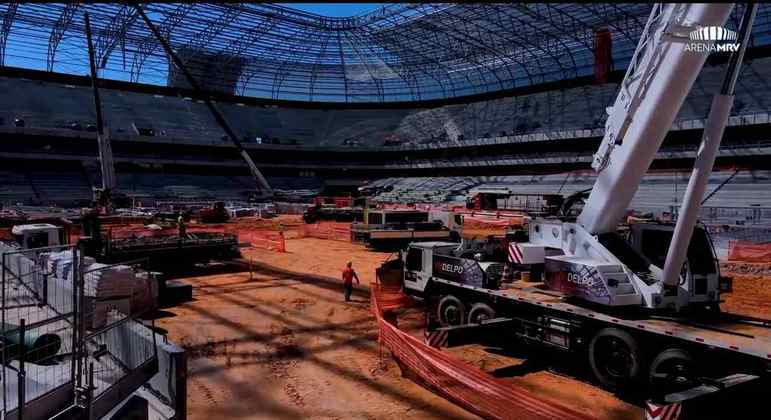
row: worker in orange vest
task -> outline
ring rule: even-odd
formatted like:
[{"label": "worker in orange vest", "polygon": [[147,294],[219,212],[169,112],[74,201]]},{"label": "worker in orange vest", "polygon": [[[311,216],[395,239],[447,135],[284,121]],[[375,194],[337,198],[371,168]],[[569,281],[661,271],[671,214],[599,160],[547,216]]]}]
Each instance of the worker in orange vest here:
[{"label": "worker in orange vest", "polygon": [[344,283],[344,293],[346,302],[350,301],[350,297],[352,293],[352,282],[355,277],[357,284],[360,284],[360,282],[356,272],[352,267],[352,263],[350,260],[346,265],[346,267],[342,273],[342,279]]}]

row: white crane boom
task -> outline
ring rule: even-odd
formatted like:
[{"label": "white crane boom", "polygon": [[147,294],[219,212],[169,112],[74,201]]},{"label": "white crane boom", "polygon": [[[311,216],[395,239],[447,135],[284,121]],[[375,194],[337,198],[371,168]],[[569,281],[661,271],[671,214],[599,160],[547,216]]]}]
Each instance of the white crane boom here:
[{"label": "white crane boom", "polygon": [[[549,288],[598,304],[613,306],[642,306],[649,309],[678,310],[694,305],[713,308],[720,303],[720,292],[725,290],[707,232],[696,226],[698,211],[733,101],[733,92],[756,9],[754,5],[746,6],[739,33],[722,28],[733,8],[734,4],[655,4],[613,106],[609,109],[605,135],[591,165],[599,174],[577,222],[537,219],[530,223],[527,242],[515,245],[544,252],[528,264],[544,263],[545,282]],[[647,171],[711,51],[732,52],[722,88],[715,96],[678,221],[674,226],[658,223],[632,223],[626,235],[618,234],[618,226]]]},{"label": "white crane boom", "polygon": [[720,92],[715,95],[710,112],[703,133],[701,144],[697,152],[693,170],[684,195],[681,208],[668,251],[662,274],[662,281],[670,287],[676,287],[680,279],[681,268],[686,260],[686,255],[696,222],[702,199],[705,193],[709,176],[712,171],[715,159],[717,155],[724,131],[734,100],[734,91],[740,68],[747,47],[749,35],[757,10],[757,4],[746,5],[743,21],[740,28],[739,40],[739,50],[732,55],[726,68],[723,85]]},{"label": "white crane boom", "polygon": [[726,21],[734,4],[655,4],[630,64],[606,123],[605,135],[591,166],[599,172],[594,186],[577,222],[592,234],[614,232],[625,213],[642,179],[653,160],[683,103],[706,60],[708,54],[702,51],[687,51],[685,42],[689,41],[689,33],[699,27],[722,26]]}]

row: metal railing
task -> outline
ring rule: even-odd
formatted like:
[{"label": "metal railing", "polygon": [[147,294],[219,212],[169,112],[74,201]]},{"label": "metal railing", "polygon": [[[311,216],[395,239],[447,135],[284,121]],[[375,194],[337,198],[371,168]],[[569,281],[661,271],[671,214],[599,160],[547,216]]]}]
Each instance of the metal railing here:
[{"label": "metal railing", "polygon": [[[136,386],[149,374],[148,366],[157,361],[157,344],[154,332],[135,319],[140,313],[131,306],[139,299],[155,299],[150,290],[155,279],[140,267],[142,261],[133,261],[128,264],[96,265],[73,246],[57,246],[33,249],[23,249],[0,243],[0,315],[3,329],[1,354],[4,371],[2,377],[2,418],[35,418],[46,417],[67,406],[80,405],[86,412],[103,397],[108,400],[124,399],[127,388],[118,384],[133,378]],[[101,289],[100,276],[114,275],[113,296]],[[131,273],[120,279],[120,270]]]},{"label": "metal railing", "polygon": [[[0,314],[3,329],[2,362],[5,371],[2,378],[3,395],[2,414],[15,413],[17,419],[23,418],[26,409],[31,402],[74,384],[76,374],[73,351],[76,346],[77,305],[76,290],[77,275],[69,274],[78,272],[79,254],[73,246],[58,246],[24,250],[0,244]],[[58,257],[55,261],[52,256]]]}]

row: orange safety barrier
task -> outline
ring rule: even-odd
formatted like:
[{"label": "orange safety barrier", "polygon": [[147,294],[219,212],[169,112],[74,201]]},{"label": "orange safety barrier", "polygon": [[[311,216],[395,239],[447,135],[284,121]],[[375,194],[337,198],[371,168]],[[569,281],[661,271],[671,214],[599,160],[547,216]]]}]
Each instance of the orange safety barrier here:
[{"label": "orange safety barrier", "polygon": [[771,243],[758,244],[753,242],[733,240],[729,242],[728,261],[735,261],[759,263],[771,263]]},{"label": "orange safety barrier", "polygon": [[306,224],[301,227],[301,237],[310,237],[322,239],[343,241],[350,242],[350,223],[326,222],[321,222],[313,224]]},{"label": "orange safety barrier", "polygon": [[464,215],[463,223],[464,227],[477,228],[504,228],[513,225],[521,225],[524,219],[520,216],[500,216],[500,217],[484,215]]},{"label": "orange safety barrier", "polygon": [[421,380],[428,388],[479,416],[492,419],[589,419],[593,417],[515,385],[496,378],[474,366],[451,356],[447,353],[429,346],[420,340],[400,330],[385,318],[392,318],[387,311],[401,306],[404,300],[402,292],[391,288],[382,288],[380,284],[372,285],[371,305],[377,319],[379,330],[379,342],[387,348],[403,369],[407,369]]},{"label": "orange safety barrier", "polygon": [[284,233],[280,231],[273,230],[269,227],[262,226],[258,229],[252,229],[230,225],[190,225],[186,228],[188,233],[203,232],[213,232],[235,234],[239,243],[248,243],[253,247],[265,249],[278,252],[286,252],[286,247]]},{"label": "orange safety barrier", "polygon": [[440,205],[424,203],[401,204],[393,203],[383,203],[378,205],[379,208],[387,210],[419,210],[423,211],[444,210],[449,210],[448,205]]},{"label": "orange safety barrier", "polygon": [[283,232],[268,231],[240,230],[234,233],[237,235],[238,243],[249,243],[254,247],[265,249],[278,252],[286,252],[286,244]]}]

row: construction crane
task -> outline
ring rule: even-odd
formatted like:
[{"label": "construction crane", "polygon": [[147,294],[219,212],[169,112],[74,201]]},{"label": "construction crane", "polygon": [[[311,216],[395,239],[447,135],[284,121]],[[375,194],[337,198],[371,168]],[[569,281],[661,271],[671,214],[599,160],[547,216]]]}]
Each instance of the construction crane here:
[{"label": "construction crane", "polygon": [[92,40],[90,20],[88,13],[84,13],[85,31],[88,47],[90,71],[96,118],[96,133],[98,145],[102,186],[94,191],[94,200],[97,207],[102,207],[104,214],[111,214],[115,206],[113,196],[116,192],[117,183],[116,179],[112,149],[108,133],[105,132],[98,85],[98,81],[93,44]]},{"label": "construction crane", "polygon": [[[551,286],[596,303],[614,306],[639,305],[652,309],[665,308],[681,310],[692,304],[716,306],[719,300],[719,275],[711,243],[705,230],[696,226],[698,212],[733,101],[734,88],[757,6],[748,5],[737,39],[722,27],[733,9],[734,4],[655,4],[648,20],[606,123],[605,135],[591,165],[598,173],[596,181],[576,222],[537,220],[529,227],[529,243],[521,245],[562,251],[562,255],[544,256],[547,279],[550,273],[568,272]],[[719,42],[730,37],[732,54],[726,69],[722,90],[714,98],[676,225],[634,224],[626,241],[617,232],[618,226],[708,56],[708,48],[692,48],[691,44],[704,38],[704,27]]]},{"label": "construction crane", "polygon": [[139,3],[135,2],[131,2],[137,10],[140,16],[161,45],[176,67],[180,69],[188,82],[195,92],[202,97],[205,103],[212,115],[234,145],[247,165],[255,181],[256,186],[256,190],[259,194],[259,198],[271,198],[273,195],[273,191],[265,178],[253,161],[222,114],[207,95],[203,91],[193,76],[182,61],[173,50],[169,44],[161,35],[155,26],[146,15]]},{"label": "construction crane", "polygon": [[[381,283],[400,282],[404,292],[426,301],[427,343],[449,347],[493,340],[505,346],[519,342],[572,354],[587,362],[597,381],[609,389],[626,390],[648,386],[649,395],[670,404],[693,400],[768,376],[771,356],[771,321],[719,311],[720,293],[730,290],[729,280],[721,277],[707,231],[695,221],[730,110],[735,85],[757,6],[746,5],[738,35],[722,28],[734,4],[655,4],[606,124],[606,134],[592,165],[599,174],[579,217],[542,218],[531,220],[527,231],[516,231],[507,238],[505,263],[493,253],[474,250],[473,259],[456,242],[412,242],[398,258],[384,262],[376,273]],[[698,47],[708,37],[729,40],[732,53],[721,90],[715,95],[677,223],[631,223],[625,237],[618,228],[636,191],[706,59],[715,42]],[[506,268],[524,273],[521,282],[503,282]],[[537,278],[544,273],[544,284],[528,281],[525,273]]]}]

